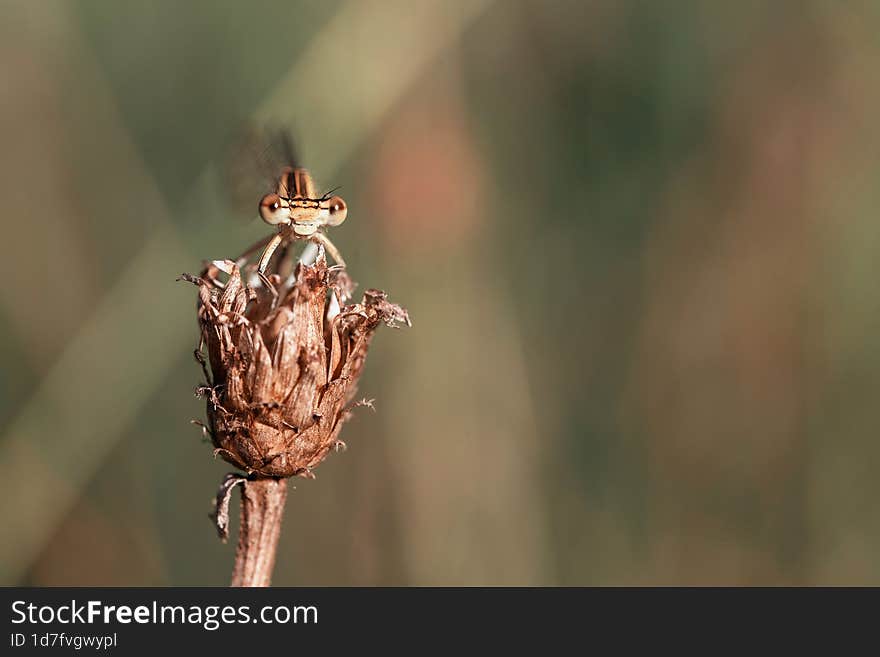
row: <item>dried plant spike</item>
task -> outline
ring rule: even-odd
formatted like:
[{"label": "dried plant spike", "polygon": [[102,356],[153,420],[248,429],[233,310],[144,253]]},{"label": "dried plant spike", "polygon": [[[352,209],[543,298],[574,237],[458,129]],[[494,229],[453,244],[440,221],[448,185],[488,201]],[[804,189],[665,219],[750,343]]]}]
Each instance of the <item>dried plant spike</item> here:
[{"label": "dried plant spike", "polygon": [[[201,277],[190,277],[200,289],[199,318],[213,385],[198,388],[207,399],[208,428],[215,446],[229,463],[243,468],[248,475],[267,477],[307,476],[331,450],[347,417],[346,410],[355,398],[357,385],[374,330],[382,323],[392,327],[410,323],[406,310],[388,301],[386,293],[373,289],[366,290],[360,303],[339,306],[340,288],[347,292],[354,287],[349,279],[330,273],[325,258],[321,257],[312,265],[298,264],[292,281],[277,288],[271,296],[262,288],[252,300],[238,264],[230,260],[212,262]],[[230,276],[221,290],[206,282],[217,277],[222,270]]]},{"label": "dried plant spike", "polygon": [[217,496],[214,518],[221,540],[228,536],[228,509],[233,487],[242,483],[242,518],[233,584],[243,586],[268,586],[287,488],[285,479],[294,476],[314,478],[314,469],[330,454],[346,444],[338,436],[355,406],[372,406],[373,399],[356,401],[357,386],[374,332],[381,323],[393,328],[411,324],[407,311],[389,300],[382,290],[367,289],[358,303],[351,302],[356,285],[342,266],[329,267],[321,245],[313,263],[298,262],[291,276],[281,274],[285,258],[276,256],[265,271],[248,260],[255,248],[238,259],[212,260],[198,276],[185,274],[180,278],[197,286],[200,335],[197,357],[208,383],[197,388],[197,394],[206,398],[207,421],[205,432],[214,445],[214,453],[241,470],[245,476],[227,475]]}]

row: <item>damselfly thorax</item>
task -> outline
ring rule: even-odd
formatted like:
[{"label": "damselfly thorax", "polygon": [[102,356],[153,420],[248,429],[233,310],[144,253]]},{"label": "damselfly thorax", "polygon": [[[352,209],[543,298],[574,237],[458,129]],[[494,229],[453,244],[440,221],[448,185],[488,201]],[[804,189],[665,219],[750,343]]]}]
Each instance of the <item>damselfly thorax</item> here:
[{"label": "damselfly thorax", "polygon": [[346,266],[337,249],[321,230],[324,226],[336,226],[342,223],[347,215],[347,207],[343,199],[339,196],[329,193],[318,196],[313,179],[306,169],[289,166],[283,169],[278,179],[274,192],[267,194],[260,200],[259,207],[260,216],[267,223],[278,227],[278,232],[266,245],[260,258],[258,269],[259,274],[264,273],[274,252],[282,243],[300,239],[308,239],[323,245],[332,258],[341,266]]}]

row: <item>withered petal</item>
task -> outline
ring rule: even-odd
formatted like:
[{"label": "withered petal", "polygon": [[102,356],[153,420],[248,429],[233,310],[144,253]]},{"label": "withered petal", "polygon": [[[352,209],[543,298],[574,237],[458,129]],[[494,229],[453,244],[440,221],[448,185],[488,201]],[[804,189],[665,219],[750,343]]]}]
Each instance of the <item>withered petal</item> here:
[{"label": "withered petal", "polygon": [[261,404],[276,401],[273,394],[273,371],[271,358],[262,338],[261,331],[251,331],[253,339],[253,345],[247,369],[246,384],[250,392],[250,403],[255,404]]}]

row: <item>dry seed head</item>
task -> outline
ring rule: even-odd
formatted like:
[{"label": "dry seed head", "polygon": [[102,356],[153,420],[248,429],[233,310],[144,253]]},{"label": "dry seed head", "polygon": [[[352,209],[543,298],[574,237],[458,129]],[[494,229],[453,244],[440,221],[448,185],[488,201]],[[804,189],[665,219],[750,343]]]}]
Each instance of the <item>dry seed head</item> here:
[{"label": "dry seed head", "polygon": [[[388,301],[385,292],[367,289],[360,303],[347,303],[355,286],[344,270],[328,268],[322,249],[314,265],[298,264],[293,275],[285,283],[277,273],[266,272],[278,292],[277,298],[264,286],[252,289],[244,282],[238,265],[230,261],[213,262],[198,277],[184,276],[199,287],[198,315],[202,340],[206,347],[212,376],[206,389],[208,428],[217,454],[249,474],[269,477],[312,476],[311,472],[340,441],[338,437],[342,424],[348,418],[373,332],[382,323],[393,327],[410,323],[406,310]],[[223,284],[221,270],[229,275]]]}]

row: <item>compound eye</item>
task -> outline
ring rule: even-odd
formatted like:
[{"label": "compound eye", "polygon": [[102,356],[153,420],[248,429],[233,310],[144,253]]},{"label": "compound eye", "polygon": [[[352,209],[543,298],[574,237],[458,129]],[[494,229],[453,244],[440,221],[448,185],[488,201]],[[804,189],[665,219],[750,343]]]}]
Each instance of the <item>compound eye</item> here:
[{"label": "compound eye", "polygon": [[340,196],[334,196],[328,201],[329,219],[328,224],[335,227],[345,221],[347,214],[347,207],[345,202]]},{"label": "compound eye", "polygon": [[274,225],[289,222],[288,203],[277,194],[272,193],[264,196],[261,200],[259,206],[260,217],[268,224]]}]

